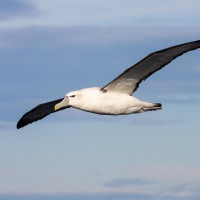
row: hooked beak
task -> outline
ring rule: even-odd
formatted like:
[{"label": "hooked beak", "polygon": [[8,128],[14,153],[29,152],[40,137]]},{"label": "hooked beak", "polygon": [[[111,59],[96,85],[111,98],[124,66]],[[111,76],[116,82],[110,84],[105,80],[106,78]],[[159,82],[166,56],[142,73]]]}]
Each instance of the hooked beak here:
[{"label": "hooked beak", "polygon": [[59,103],[55,105],[54,110],[56,111],[60,109],[65,108],[69,106],[69,99],[67,96],[63,99],[64,100]]}]

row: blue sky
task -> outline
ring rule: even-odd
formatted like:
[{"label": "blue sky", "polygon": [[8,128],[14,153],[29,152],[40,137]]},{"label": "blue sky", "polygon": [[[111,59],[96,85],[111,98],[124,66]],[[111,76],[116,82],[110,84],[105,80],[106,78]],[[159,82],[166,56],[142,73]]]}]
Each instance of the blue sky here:
[{"label": "blue sky", "polygon": [[199,50],[188,53],[172,62],[165,68],[153,75],[141,84],[135,96],[145,101],[162,103],[164,110],[135,115],[121,116],[100,116],[73,109],[64,110],[19,130],[15,128],[17,122],[23,114],[40,103],[60,98],[70,91],[95,86],[104,86],[127,68],[140,60],[150,53],[170,46],[190,41],[199,40],[200,30],[199,12],[200,2],[196,0],[186,1],[176,0],[172,3],[155,0],[145,1],[84,1],[42,0],[29,1],[21,0],[1,0],[0,7],[0,90],[1,95],[0,132],[0,199],[46,199],[50,200],[71,199],[99,200],[104,199],[114,200],[145,199],[160,199],[165,200],[190,199],[200,199],[200,180],[199,136],[200,67]]}]

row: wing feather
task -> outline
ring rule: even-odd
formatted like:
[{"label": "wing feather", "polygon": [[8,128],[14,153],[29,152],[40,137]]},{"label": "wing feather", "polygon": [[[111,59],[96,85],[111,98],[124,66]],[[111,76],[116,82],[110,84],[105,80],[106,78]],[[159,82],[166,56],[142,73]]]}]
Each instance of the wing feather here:
[{"label": "wing feather", "polygon": [[56,111],[54,110],[54,106],[58,103],[59,103],[64,99],[62,98],[60,99],[59,99],[52,101],[46,103],[40,104],[28,112],[24,114],[18,122],[17,125],[17,129],[21,128],[31,123],[41,119],[52,113],[59,111],[68,107],[64,107]]},{"label": "wing feather", "polygon": [[139,86],[140,83],[154,73],[162,68],[173,60],[179,56],[180,56],[189,51],[191,51],[200,48],[200,40],[196,41],[170,47],[150,54],[139,62],[127,69],[120,75],[108,84],[102,88],[100,89],[103,91],[113,91],[123,93],[125,93],[129,95],[133,95],[131,94],[136,91]]}]

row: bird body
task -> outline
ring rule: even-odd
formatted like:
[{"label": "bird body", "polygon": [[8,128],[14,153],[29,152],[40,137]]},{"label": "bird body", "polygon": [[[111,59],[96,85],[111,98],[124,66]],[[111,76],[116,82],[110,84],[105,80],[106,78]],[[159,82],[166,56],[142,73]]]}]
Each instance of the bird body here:
[{"label": "bird body", "polygon": [[58,111],[64,109],[71,107],[98,114],[113,115],[118,115],[135,113],[139,113],[149,111],[162,109],[161,103],[151,103],[143,102],[131,95],[138,89],[140,83],[147,78],[157,71],[161,69],[173,60],[187,52],[200,48],[200,40],[196,41],[190,42],[170,47],[150,54],[140,61],[126,70],[116,78],[109,83],[103,87],[93,87],[71,92],[67,93],[64,98],[59,99],[49,102],[41,104],[37,106],[28,112],[24,114],[17,124],[17,128],[21,128],[33,122],[43,118],[50,114]]},{"label": "bird body", "polygon": [[114,115],[118,115],[136,113],[143,112],[149,110],[150,108],[155,109],[158,107],[162,108],[157,104],[144,102],[143,102],[136,98],[127,94],[122,93],[113,91],[115,92],[110,91],[106,92],[102,91],[100,87],[94,87],[90,88],[86,88],[81,90],[75,91],[68,93],[61,103],[57,105],[57,109],[61,108],[64,105],[68,105],[75,108],[94,113],[99,114]]}]

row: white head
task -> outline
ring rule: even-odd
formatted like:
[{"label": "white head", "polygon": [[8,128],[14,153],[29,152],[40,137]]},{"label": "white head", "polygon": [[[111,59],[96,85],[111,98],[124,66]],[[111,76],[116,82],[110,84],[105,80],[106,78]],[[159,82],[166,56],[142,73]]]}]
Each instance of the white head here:
[{"label": "white head", "polygon": [[92,87],[94,88],[88,88],[80,90],[74,91],[67,93],[65,97],[62,102],[59,103],[55,105],[55,111],[64,107],[66,107],[65,108],[70,106],[78,108],[80,108],[86,104],[90,104],[90,99],[96,95],[100,92],[100,88],[96,87]]},{"label": "white head", "polygon": [[71,92],[66,94],[65,98],[59,103],[55,105],[55,111],[58,111],[56,110],[66,107],[64,108],[68,107],[73,106],[75,107],[78,104],[80,103],[82,94],[81,93],[80,91],[73,91]]}]

